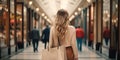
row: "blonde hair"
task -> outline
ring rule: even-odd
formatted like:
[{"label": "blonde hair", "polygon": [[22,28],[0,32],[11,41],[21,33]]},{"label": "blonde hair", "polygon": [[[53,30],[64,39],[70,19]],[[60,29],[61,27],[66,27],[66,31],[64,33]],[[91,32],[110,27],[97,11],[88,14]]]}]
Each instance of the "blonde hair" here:
[{"label": "blonde hair", "polygon": [[61,9],[59,10],[58,10],[55,22],[55,27],[56,31],[55,29],[57,35],[55,36],[59,37],[60,40],[64,40],[65,38],[65,34],[67,31],[68,26],[69,22],[68,17],[69,16],[67,11],[66,11],[62,9]]}]

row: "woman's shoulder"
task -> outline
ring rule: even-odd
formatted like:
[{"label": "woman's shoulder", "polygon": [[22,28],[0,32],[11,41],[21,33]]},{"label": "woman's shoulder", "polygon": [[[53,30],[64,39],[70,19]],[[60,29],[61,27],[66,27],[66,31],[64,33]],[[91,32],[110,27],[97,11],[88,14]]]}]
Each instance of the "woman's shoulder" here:
[{"label": "woman's shoulder", "polygon": [[71,30],[75,30],[75,27],[71,25],[70,25],[67,27]]}]

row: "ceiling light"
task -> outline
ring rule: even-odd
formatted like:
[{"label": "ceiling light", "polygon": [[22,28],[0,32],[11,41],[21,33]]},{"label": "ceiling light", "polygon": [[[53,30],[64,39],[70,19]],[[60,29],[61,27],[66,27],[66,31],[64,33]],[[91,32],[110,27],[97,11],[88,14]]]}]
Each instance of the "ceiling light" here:
[{"label": "ceiling light", "polygon": [[31,1],[29,1],[29,5],[32,5],[33,2]]},{"label": "ceiling light", "polygon": [[73,15],[70,17],[74,18],[76,16]]},{"label": "ceiling light", "polygon": [[48,19],[46,20],[50,21],[50,19]]},{"label": "ceiling light", "polygon": [[81,11],[81,8],[78,8],[78,11]]},{"label": "ceiling light", "polygon": [[47,19],[47,16],[43,17],[46,19]]},{"label": "ceiling light", "polygon": [[51,23],[50,19],[47,18],[47,20],[50,24]]},{"label": "ceiling light", "polygon": [[42,12],[42,16],[45,16],[44,12],[43,14]]},{"label": "ceiling light", "polygon": [[88,0],[86,1],[90,3],[91,1],[92,0]]},{"label": "ceiling light", "polygon": [[75,15],[78,15],[78,12],[75,12]]},{"label": "ceiling light", "polygon": [[73,15],[69,18],[70,22],[75,16]]},{"label": "ceiling light", "polygon": [[118,5],[116,3],[116,8],[118,8]]},{"label": "ceiling light", "polygon": [[50,22],[50,19],[47,18],[47,21]]},{"label": "ceiling light", "polygon": [[39,11],[39,8],[36,8],[36,11]]}]

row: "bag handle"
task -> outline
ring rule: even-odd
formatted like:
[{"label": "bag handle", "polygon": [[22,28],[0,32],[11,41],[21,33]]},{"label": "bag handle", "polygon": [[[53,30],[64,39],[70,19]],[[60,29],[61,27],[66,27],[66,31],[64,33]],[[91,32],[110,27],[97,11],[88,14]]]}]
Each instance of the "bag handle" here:
[{"label": "bag handle", "polygon": [[60,41],[58,36],[58,49],[59,47],[60,45],[61,47]]},{"label": "bag handle", "polygon": [[[61,47],[60,41],[58,36],[58,44],[57,48],[59,48],[60,45]],[[48,50],[49,52],[49,47]],[[48,45],[49,45],[49,44],[48,43]]]}]

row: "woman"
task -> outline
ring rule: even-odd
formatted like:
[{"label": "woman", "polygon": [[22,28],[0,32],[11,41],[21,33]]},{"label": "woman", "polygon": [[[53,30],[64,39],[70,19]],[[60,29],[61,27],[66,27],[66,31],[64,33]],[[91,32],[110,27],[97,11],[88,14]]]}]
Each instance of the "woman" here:
[{"label": "woman", "polygon": [[[55,25],[54,23],[53,27],[51,27],[50,33],[49,48],[56,47],[58,46],[58,40],[59,38],[60,45],[65,46],[65,47],[72,46],[73,51],[74,55],[74,59],[72,59],[73,60],[78,60],[78,51],[76,45],[76,31],[74,27],[69,25],[68,14],[68,12],[62,9],[60,9],[57,13],[56,20],[55,21]],[[66,60],[71,60],[71,59],[67,58],[69,59]]]}]

